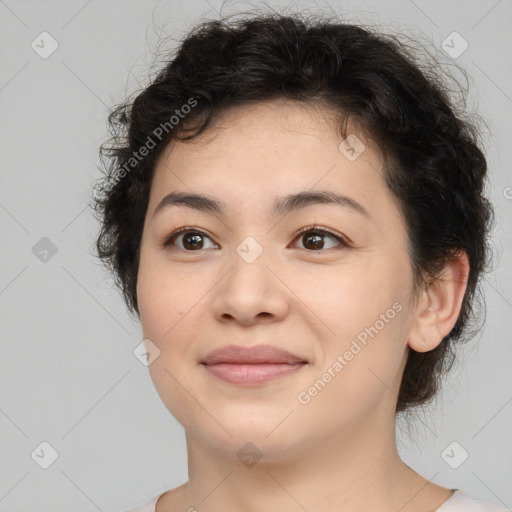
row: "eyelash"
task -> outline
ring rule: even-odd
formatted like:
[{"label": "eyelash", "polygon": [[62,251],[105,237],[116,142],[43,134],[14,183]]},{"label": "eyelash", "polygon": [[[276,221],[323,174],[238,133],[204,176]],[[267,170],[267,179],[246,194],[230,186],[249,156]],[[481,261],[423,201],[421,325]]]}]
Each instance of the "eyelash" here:
[{"label": "eyelash", "polygon": [[[336,239],[339,243],[340,247],[338,248],[334,247],[326,249],[313,250],[305,249],[301,249],[311,253],[322,252],[350,247],[350,243],[345,239],[326,229],[316,225],[311,225],[301,228],[295,235],[294,240],[298,239],[303,234],[309,232],[314,232],[322,236],[330,236]],[[163,248],[167,248],[173,244],[179,235],[188,232],[197,233],[211,239],[210,237],[200,230],[193,227],[183,227],[170,234],[165,240],[163,244]],[[199,250],[195,251],[182,250],[185,252],[201,252],[200,248]]]}]

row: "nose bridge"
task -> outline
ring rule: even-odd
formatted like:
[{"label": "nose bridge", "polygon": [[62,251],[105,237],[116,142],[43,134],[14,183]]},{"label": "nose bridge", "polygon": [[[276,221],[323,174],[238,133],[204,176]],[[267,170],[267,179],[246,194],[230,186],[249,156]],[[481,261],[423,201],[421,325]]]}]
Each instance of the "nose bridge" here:
[{"label": "nose bridge", "polygon": [[[269,248],[267,243],[266,245],[266,250],[263,245],[268,239],[263,240],[263,236],[259,235],[258,237],[260,241],[252,235],[248,235],[239,243],[235,250],[235,252],[244,263],[251,265],[259,259],[267,259]],[[264,258],[261,258],[265,252],[267,253]]]},{"label": "nose bridge", "polygon": [[281,318],[286,312],[288,303],[285,291],[270,269],[271,263],[271,249],[265,247],[254,236],[248,235],[235,248],[229,257],[229,263],[230,270],[220,284],[220,287],[214,301],[214,312],[218,319],[233,318],[243,323],[249,323],[256,320],[258,316]]},{"label": "nose bridge", "polygon": [[263,246],[263,241],[261,236],[258,237],[262,243],[257,240],[255,236],[248,235],[237,245],[230,257],[230,263],[233,269],[228,276],[229,285],[236,293],[244,295],[238,299],[243,300],[257,302],[262,300],[275,285],[273,281],[275,279],[267,267],[269,263],[270,249]]}]

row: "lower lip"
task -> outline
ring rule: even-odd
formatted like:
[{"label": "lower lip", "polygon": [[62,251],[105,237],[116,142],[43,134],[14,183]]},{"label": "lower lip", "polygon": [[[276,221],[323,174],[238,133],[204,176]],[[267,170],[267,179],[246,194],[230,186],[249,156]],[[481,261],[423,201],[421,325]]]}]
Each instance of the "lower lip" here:
[{"label": "lower lip", "polygon": [[303,367],[307,363],[285,364],[240,364],[220,363],[212,365],[204,365],[207,370],[216,377],[222,380],[234,384],[245,385],[264,383],[272,380],[276,378],[291,374]]}]

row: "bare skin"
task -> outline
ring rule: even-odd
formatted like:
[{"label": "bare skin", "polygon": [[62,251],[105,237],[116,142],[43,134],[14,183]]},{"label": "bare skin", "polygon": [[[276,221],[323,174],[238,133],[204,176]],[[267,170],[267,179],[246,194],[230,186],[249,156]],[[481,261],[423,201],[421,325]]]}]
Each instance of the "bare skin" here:
[{"label": "bare skin", "polygon": [[[281,101],[233,109],[200,138],[190,143],[177,142],[165,149],[156,168],[142,239],[137,292],[144,336],[157,346],[161,354],[149,367],[153,382],[164,404],[185,429],[187,439],[189,482],[164,494],[157,502],[156,512],[192,511],[211,512],[268,512],[325,511],[433,512],[453,494],[450,489],[431,483],[400,460],[395,441],[395,405],[409,349],[424,352],[434,349],[455,324],[463,298],[468,270],[467,257],[462,253],[447,265],[443,279],[425,288],[414,289],[405,227],[396,203],[382,177],[381,161],[370,139],[354,131],[367,148],[352,162],[338,147],[342,140],[328,116],[315,109]],[[302,356],[308,363],[293,373],[250,388],[224,382],[209,373],[200,362],[211,350],[231,344],[246,345],[269,344]],[[337,192],[360,204],[368,214],[336,204],[312,204],[280,216],[270,214],[274,199],[290,194],[322,190]],[[225,203],[225,216],[174,204],[153,213],[162,199],[171,191],[205,194]],[[264,251],[249,264],[236,248],[250,235]],[[262,457],[250,468],[236,456],[249,441]],[[370,325],[377,329],[354,356],[345,355]],[[297,234],[301,228],[313,225],[327,230],[319,249],[311,249],[317,230]],[[164,248],[164,240],[182,226],[190,230],[179,234],[172,244]],[[325,386],[316,392],[310,388],[321,377]],[[334,365],[340,355],[345,359],[341,370]]]}]

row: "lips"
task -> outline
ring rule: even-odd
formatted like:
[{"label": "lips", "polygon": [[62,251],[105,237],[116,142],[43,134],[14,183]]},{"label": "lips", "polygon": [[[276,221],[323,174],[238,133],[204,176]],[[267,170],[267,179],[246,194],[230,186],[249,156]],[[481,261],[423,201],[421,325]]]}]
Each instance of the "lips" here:
[{"label": "lips", "polygon": [[201,361],[203,364],[210,365],[225,363],[232,364],[288,364],[307,363],[307,360],[282,349],[267,345],[260,345],[249,347],[232,345],[213,350]]},{"label": "lips", "polygon": [[309,363],[303,358],[281,349],[267,345],[262,345],[247,347],[231,345],[213,351],[201,362],[210,374],[219,379],[228,383],[248,387],[260,385],[277,378],[294,373]]}]

